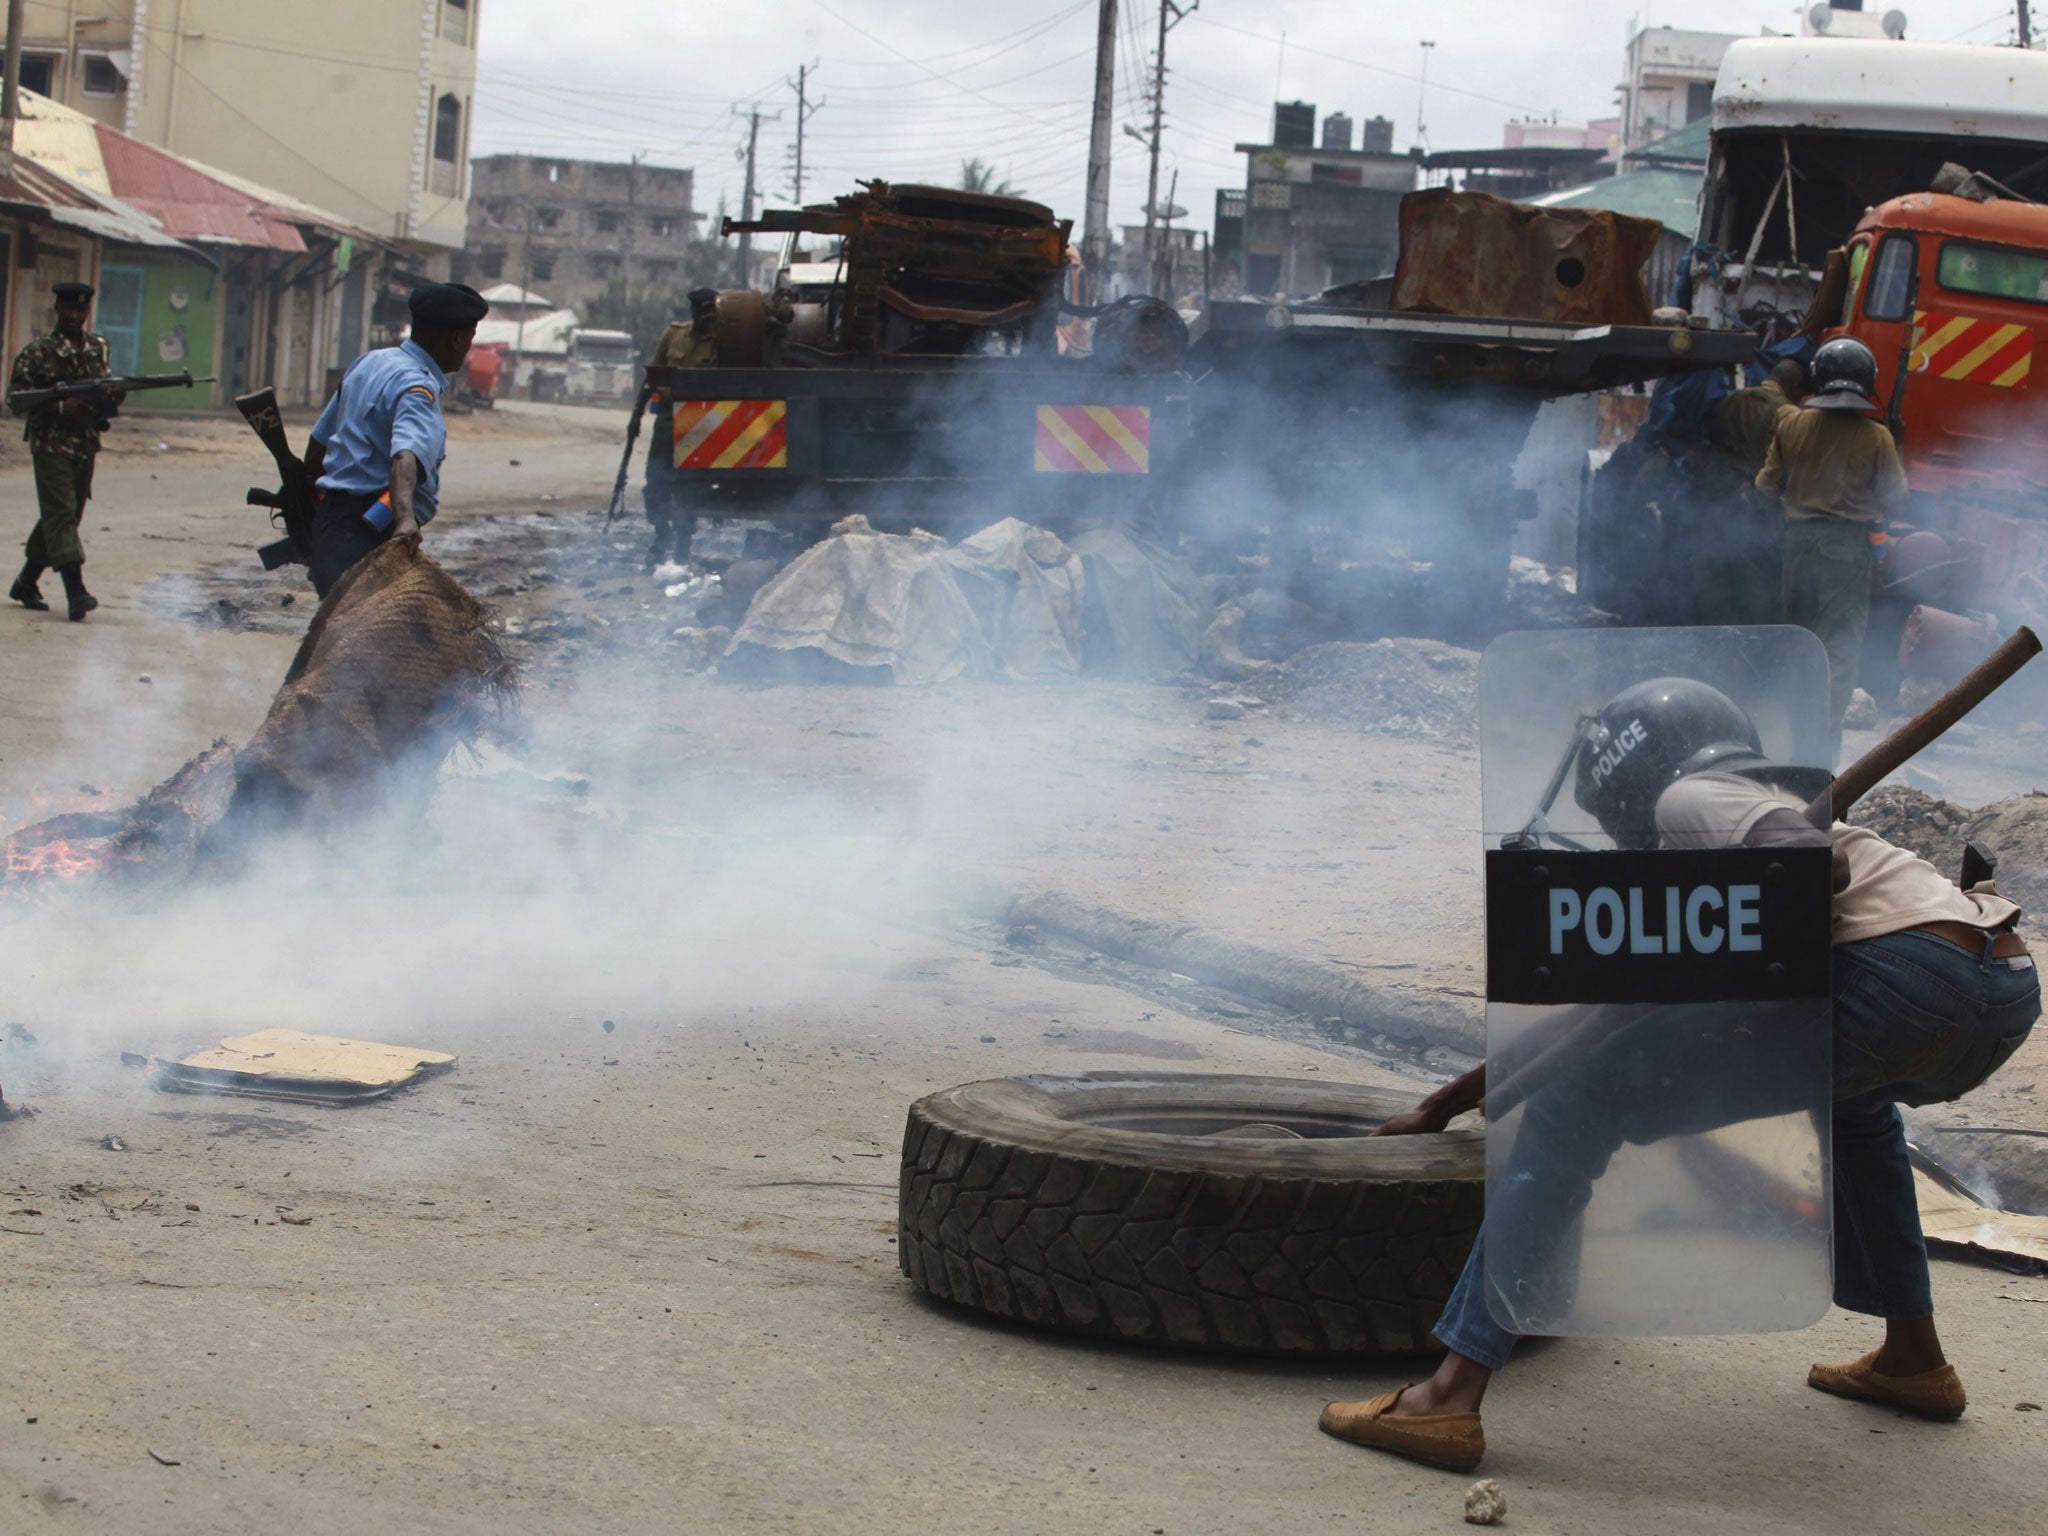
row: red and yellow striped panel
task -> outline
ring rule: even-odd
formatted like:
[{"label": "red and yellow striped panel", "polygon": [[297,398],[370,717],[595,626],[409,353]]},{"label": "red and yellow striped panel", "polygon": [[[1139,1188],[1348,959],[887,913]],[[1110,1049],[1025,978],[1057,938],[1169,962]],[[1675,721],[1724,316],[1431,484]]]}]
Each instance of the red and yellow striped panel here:
[{"label": "red and yellow striped panel", "polygon": [[1148,407],[1079,405],[1039,405],[1036,409],[1034,472],[1103,474],[1149,474],[1150,411]]},{"label": "red and yellow striped panel", "polygon": [[1917,313],[1910,367],[1913,374],[2010,388],[2025,384],[2030,374],[2035,334],[2030,326],[1923,310]]},{"label": "red and yellow striped panel", "polygon": [[786,401],[779,400],[676,401],[673,409],[674,463],[679,470],[787,469]]}]

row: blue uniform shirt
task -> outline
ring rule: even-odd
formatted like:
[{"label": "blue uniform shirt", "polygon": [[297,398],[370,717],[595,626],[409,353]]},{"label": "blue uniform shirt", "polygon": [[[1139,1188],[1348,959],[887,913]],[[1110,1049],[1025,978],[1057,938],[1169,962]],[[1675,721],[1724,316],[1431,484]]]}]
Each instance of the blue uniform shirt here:
[{"label": "blue uniform shirt", "polygon": [[[448,380],[426,350],[408,339],[396,347],[371,350],[355,360],[313,429],[312,437],[325,446],[324,468],[316,484],[322,488],[361,494],[378,494],[390,487],[392,455],[405,450],[415,455],[421,467],[414,498],[415,519],[424,526],[437,511],[439,469],[445,456],[446,424],[438,402]],[[389,527],[390,513],[382,508],[381,526]]]}]

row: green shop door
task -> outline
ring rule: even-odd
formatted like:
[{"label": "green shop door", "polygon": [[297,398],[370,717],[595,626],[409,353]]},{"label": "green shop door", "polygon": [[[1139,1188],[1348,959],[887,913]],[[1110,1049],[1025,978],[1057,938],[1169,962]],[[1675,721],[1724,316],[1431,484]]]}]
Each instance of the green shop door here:
[{"label": "green shop door", "polygon": [[92,326],[108,341],[112,371],[117,375],[131,375],[144,371],[138,366],[141,345],[145,274],[141,267],[109,263],[102,263]]}]

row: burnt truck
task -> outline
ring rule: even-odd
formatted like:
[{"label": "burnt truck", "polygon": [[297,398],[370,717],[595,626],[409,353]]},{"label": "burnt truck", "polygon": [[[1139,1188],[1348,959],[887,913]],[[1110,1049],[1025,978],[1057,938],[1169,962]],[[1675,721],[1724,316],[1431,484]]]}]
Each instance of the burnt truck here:
[{"label": "burnt truck", "polygon": [[648,382],[671,400],[677,491],[702,515],[770,517],[815,533],[847,513],[862,512],[876,528],[940,527],[1012,514],[1049,525],[1151,513],[1161,462],[1172,459],[1184,438],[1186,325],[1157,300],[1126,300],[1093,311],[1077,303],[1069,222],[1027,199],[876,181],[831,202],[724,224],[724,232],[838,241],[832,282],[818,282],[819,261],[791,263],[773,295],[727,294],[719,302],[715,367],[648,370]]},{"label": "burnt truck", "polygon": [[1192,489],[1235,482],[1247,459],[1229,445],[1251,441],[1284,523],[1272,535],[1302,556],[1350,558],[1377,543],[1429,565],[1453,602],[1486,602],[1503,588],[1515,526],[1535,514],[1534,495],[1514,488],[1513,469],[1544,401],[1744,363],[1754,355],[1754,335],[1702,330],[1651,306],[1641,275],[1662,231],[1656,222],[1597,210],[1536,208],[1483,193],[1433,189],[1409,194],[1399,208],[1399,256],[1394,274],[1294,302],[1243,298],[1212,303],[1191,356],[1198,376],[1187,475]]},{"label": "burnt truck", "polygon": [[838,280],[819,297],[731,295],[719,305],[717,365],[648,372],[672,402],[678,490],[705,516],[765,516],[817,531],[856,510],[878,527],[954,527],[1014,515],[1058,530],[1110,519],[1291,558],[1348,558],[1378,539],[1480,601],[1504,588],[1512,528],[1530,500],[1511,490],[1510,470],[1542,400],[1747,360],[1753,339],[1653,323],[1639,270],[1659,226],[1606,213],[1530,209],[1482,194],[1415,193],[1404,203],[1402,258],[1392,278],[1299,301],[1231,300],[1186,318],[1156,298],[1087,305],[1067,222],[1027,200],[870,181],[858,193],[725,229],[839,241]]}]

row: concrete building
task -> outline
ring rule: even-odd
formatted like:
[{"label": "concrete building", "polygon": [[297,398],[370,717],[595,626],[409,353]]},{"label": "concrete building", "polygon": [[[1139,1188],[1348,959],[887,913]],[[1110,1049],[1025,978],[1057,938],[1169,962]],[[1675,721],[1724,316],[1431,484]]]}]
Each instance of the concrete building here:
[{"label": "concrete building", "polygon": [[[316,405],[324,399],[336,372],[368,344],[373,268],[386,253],[371,232],[278,190],[195,163],[26,91],[15,131],[14,175],[20,181],[33,168],[106,204],[115,216],[70,210],[55,198],[48,217],[52,232],[28,231],[15,242],[23,254],[9,278],[27,308],[11,317],[13,336],[48,327],[50,283],[75,277],[98,285],[95,327],[108,338],[115,372],[181,371],[219,376],[215,385],[152,395],[151,408],[216,406],[260,386],[272,385],[285,405]],[[82,223],[99,233],[97,257],[56,236]]]},{"label": "concrete building", "polygon": [[[1392,273],[1399,249],[1398,211],[1402,196],[1416,187],[1417,157],[1391,151],[1391,124],[1381,117],[1362,124],[1364,149],[1349,148],[1351,119],[1332,113],[1320,148],[1308,128],[1314,122],[1314,106],[1302,103],[1276,104],[1275,143],[1236,145],[1247,158],[1247,177],[1241,220],[1218,199],[1216,263],[1229,268],[1239,290],[1248,294],[1303,294]],[[1226,234],[1234,248],[1224,249]]]},{"label": "concrete building", "polygon": [[26,0],[22,81],[65,106],[185,158],[259,182],[324,209],[408,251],[418,269],[437,275],[465,237],[468,147],[475,90],[477,0],[97,0]]},{"label": "concrete building", "polygon": [[482,287],[505,280],[548,292],[560,306],[590,313],[591,302],[615,294],[624,301],[679,293],[686,282],[685,261],[698,214],[693,207],[694,172],[686,169],[508,154],[475,160],[467,240],[455,267],[464,280]]},{"label": "concrete building", "polygon": [[1621,112],[1622,154],[1711,115],[1714,82],[1724,53],[1741,35],[1660,27],[1640,29],[1630,38],[1625,53],[1624,78],[1617,87]]}]

